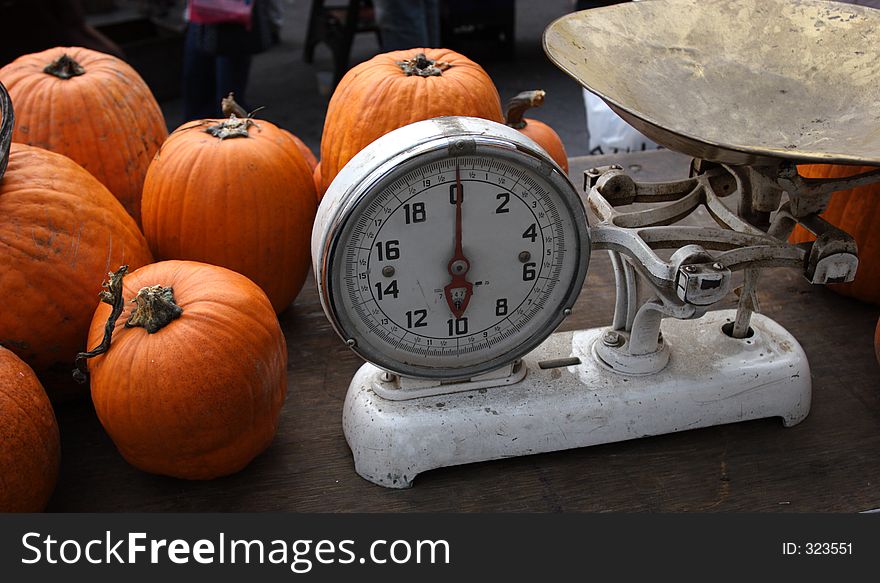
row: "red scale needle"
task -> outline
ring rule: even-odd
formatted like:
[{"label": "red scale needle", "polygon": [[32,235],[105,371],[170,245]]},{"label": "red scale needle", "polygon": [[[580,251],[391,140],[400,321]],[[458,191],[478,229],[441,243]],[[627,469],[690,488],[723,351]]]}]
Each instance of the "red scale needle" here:
[{"label": "red scale needle", "polygon": [[473,291],[473,285],[465,278],[470,267],[470,263],[463,253],[462,242],[462,209],[463,195],[459,169],[457,165],[455,190],[456,194],[455,225],[455,249],[454,254],[448,264],[448,272],[451,277],[451,281],[444,289],[448,306],[456,319],[461,319],[467,307]]}]

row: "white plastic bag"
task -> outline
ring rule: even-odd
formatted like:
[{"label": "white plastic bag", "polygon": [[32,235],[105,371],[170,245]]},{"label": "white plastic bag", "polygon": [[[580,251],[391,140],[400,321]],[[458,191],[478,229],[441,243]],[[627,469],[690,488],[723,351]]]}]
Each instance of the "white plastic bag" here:
[{"label": "white plastic bag", "polygon": [[589,140],[589,154],[596,155],[657,149],[661,147],[628,124],[607,106],[603,100],[585,89],[583,90]]}]

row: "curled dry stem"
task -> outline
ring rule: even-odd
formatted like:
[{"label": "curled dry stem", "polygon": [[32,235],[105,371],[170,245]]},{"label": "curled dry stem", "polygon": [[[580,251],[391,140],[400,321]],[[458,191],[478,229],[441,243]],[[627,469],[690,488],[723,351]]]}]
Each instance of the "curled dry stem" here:
[{"label": "curled dry stem", "polygon": [[128,269],[128,265],[123,265],[115,272],[109,272],[108,279],[102,285],[103,289],[99,294],[101,301],[112,306],[111,314],[105,326],[103,339],[99,346],[90,351],[78,353],[75,360],[76,367],[73,371],[73,378],[80,383],[85,383],[88,379],[87,359],[105,353],[109,348],[116,321],[124,309],[123,288],[123,279]]},{"label": "curled dry stem", "polygon": [[227,97],[221,99],[221,109],[224,115],[229,117],[220,122],[207,127],[204,131],[221,140],[239,137],[249,137],[249,129],[253,126],[260,128],[252,119],[254,114],[264,108],[262,106],[249,113],[234,100],[234,93],[230,92]]},{"label": "curled dry stem", "polygon": [[529,109],[543,105],[546,93],[542,90],[533,90],[519,93],[508,101],[506,109],[505,124],[515,129],[523,129],[527,124],[524,118],[525,112]]}]

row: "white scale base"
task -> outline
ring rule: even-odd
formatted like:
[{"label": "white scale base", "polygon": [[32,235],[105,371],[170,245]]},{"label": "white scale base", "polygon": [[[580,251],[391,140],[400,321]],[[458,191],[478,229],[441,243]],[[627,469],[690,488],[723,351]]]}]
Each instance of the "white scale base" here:
[{"label": "white scale base", "polygon": [[[456,385],[444,385],[440,394],[395,400],[378,396],[374,387],[387,394],[390,384],[382,381],[383,371],[367,362],[352,379],[344,405],[343,422],[345,436],[353,453],[356,471],[367,480],[389,488],[408,488],[419,473],[441,467],[588,446],[766,417],[781,417],[786,428],[805,419],[811,404],[811,380],[807,358],[796,339],[773,320],[755,313],[750,322],[755,335],[747,339],[733,339],[722,333],[721,326],[735,317],[734,309],[708,313],[699,320],[664,319],[661,330],[670,350],[669,364],[659,373],[642,376],[624,375],[611,371],[593,355],[593,343],[601,341],[605,328],[554,334],[522,360],[526,375],[512,384],[456,392]],[[576,357],[581,364],[542,369],[538,363]]]}]

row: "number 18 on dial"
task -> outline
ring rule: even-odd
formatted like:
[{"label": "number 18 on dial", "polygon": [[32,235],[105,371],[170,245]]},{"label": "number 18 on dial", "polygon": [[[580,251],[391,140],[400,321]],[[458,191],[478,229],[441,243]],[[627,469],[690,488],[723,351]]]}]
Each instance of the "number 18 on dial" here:
[{"label": "number 18 on dial", "polygon": [[471,118],[439,118],[409,125],[380,138],[355,157],[334,180],[319,209],[312,240],[313,260],[323,307],[336,330],[357,353],[380,368],[409,377],[433,379],[466,379],[511,363],[541,343],[569,312],[583,284],[590,252],[586,216],[578,194],[547,154],[517,131],[493,122]]}]

